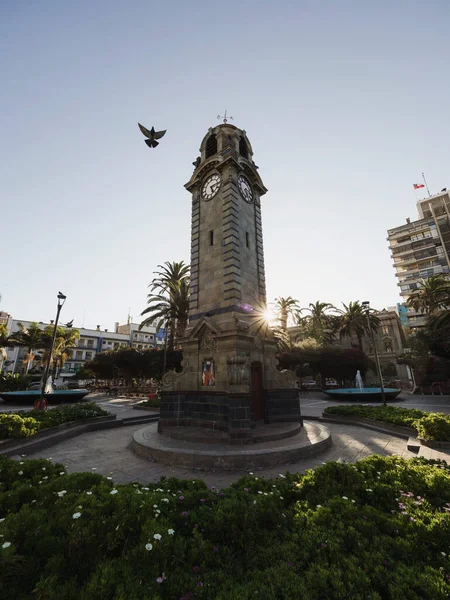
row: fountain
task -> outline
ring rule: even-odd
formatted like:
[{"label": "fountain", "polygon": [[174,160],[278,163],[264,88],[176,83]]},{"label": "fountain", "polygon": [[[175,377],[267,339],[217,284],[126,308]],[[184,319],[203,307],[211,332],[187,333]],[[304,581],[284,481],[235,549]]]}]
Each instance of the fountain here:
[{"label": "fountain", "polygon": [[[57,390],[53,388],[51,375],[47,379],[44,390],[44,397],[49,404],[59,404],[65,402],[76,402],[83,399],[89,392],[87,389]],[[31,390],[4,392],[0,392],[0,398],[7,402],[11,402],[23,404],[33,404],[41,397],[41,389],[37,390]]]},{"label": "fountain", "polygon": [[[345,400],[378,402],[382,401],[382,391],[380,387],[364,388],[364,385],[360,371],[358,369],[355,380],[356,386],[355,388],[347,388],[328,390],[323,390],[323,392],[333,399],[338,400]],[[393,400],[401,393],[401,389],[393,388],[384,388],[384,392],[386,401]]]}]

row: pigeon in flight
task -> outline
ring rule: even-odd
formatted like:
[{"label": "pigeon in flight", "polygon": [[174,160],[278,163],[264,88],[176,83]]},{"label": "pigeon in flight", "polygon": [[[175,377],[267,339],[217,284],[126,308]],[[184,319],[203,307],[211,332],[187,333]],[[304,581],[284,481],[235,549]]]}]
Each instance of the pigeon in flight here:
[{"label": "pigeon in flight", "polygon": [[154,127],[152,126],[151,130],[149,130],[139,123],[138,124],[139,128],[142,133],[146,138],[145,142],[151,149],[159,145],[158,139],[162,138],[165,134],[167,130],[159,131],[155,131]]}]

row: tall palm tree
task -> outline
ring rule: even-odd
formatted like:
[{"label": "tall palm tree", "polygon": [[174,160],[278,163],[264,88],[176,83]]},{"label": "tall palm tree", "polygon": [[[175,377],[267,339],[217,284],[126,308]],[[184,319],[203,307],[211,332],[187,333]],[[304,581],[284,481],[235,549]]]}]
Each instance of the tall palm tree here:
[{"label": "tall palm tree", "polygon": [[11,341],[10,337],[7,332],[7,328],[5,324],[0,324],[0,366],[2,365],[3,361],[7,358],[6,347],[9,345],[11,345]]},{"label": "tall palm tree", "polygon": [[362,350],[362,338],[366,333],[370,334],[372,329],[373,333],[378,329],[380,322],[373,309],[370,309],[369,315],[370,329],[367,320],[367,316],[365,310],[359,301],[353,301],[347,305],[342,302],[344,309],[337,309],[341,317],[340,329],[339,333],[341,338],[346,337],[350,337],[352,341],[352,346],[357,346]]},{"label": "tall palm tree", "polygon": [[306,318],[310,336],[322,345],[332,343],[334,336],[334,331],[332,315],[330,313],[331,310],[335,310],[335,308],[332,304],[318,301],[314,303],[310,303],[308,308],[302,309],[310,313]]},{"label": "tall palm tree", "polygon": [[278,319],[280,322],[280,327],[283,331],[287,330],[287,324],[289,316],[295,316],[299,314],[301,309],[300,308],[298,300],[295,299],[290,296],[286,297],[280,297],[275,299],[275,309],[278,314]]},{"label": "tall palm tree", "polygon": [[450,282],[444,274],[436,274],[422,281],[419,288],[412,293],[406,304],[417,311],[425,312],[426,314],[430,315],[442,309],[450,308]]},{"label": "tall palm tree", "polygon": [[35,358],[34,350],[41,349],[44,347],[45,343],[43,339],[43,332],[36,322],[32,322],[28,328],[21,323],[18,323],[19,331],[13,335],[13,337],[19,346],[23,346],[27,348],[27,353],[24,359],[24,363],[26,366],[26,375],[28,372],[31,364]]},{"label": "tall palm tree", "polygon": [[181,262],[166,262],[162,265],[158,265],[159,271],[153,272],[156,276],[149,285],[152,291],[148,295],[147,307],[140,315],[151,315],[141,322],[140,328],[157,323],[157,331],[164,325],[169,331],[168,347],[173,350],[175,335],[179,338],[183,336],[187,325],[189,304],[189,266]]},{"label": "tall palm tree", "polygon": [[42,362],[45,366],[50,359],[52,363],[52,380],[54,381],[68,358],[70,349],[74,347],[80,336],[79,330],[71,328],[64,328],[58,326],[52,356],[50,357],[51,342],[53,334],[54,326],[51,325],[46,327],[42,335],[45,351],[42,357]]}]

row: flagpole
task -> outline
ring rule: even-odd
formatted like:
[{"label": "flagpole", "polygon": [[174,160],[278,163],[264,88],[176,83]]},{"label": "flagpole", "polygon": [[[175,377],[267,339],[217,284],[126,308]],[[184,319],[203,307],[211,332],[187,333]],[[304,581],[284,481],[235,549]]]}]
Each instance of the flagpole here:
[{"label": "flagpole", "polygon": [[422,171],[423,182],[424,181],[427,191],[428,195],[429,198],[431,196],[427,183],[427,181],[426,181],[424,173]]}]

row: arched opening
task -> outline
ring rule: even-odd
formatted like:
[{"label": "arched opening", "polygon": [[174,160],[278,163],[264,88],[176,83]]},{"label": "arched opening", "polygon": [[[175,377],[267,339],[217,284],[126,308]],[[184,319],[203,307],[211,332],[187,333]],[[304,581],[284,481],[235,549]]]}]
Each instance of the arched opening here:
[{"label": "arched opening", "polygon": [[211,134],[206,143],[205,153],[205,157],[208,158],[216,154],[217,154],[217,139],[215,134]]},{"label": "arched opening", "polygon": [[239,144],[239,152],[244,158],[248,159],[248,146],[245,139],[242,137],[240,137]]},{"label": "arched opening", "polygon": [[255,361],[251,363],[251,410],[253,421],[259,421],[264,419],[264,397],[262,363]]}]

